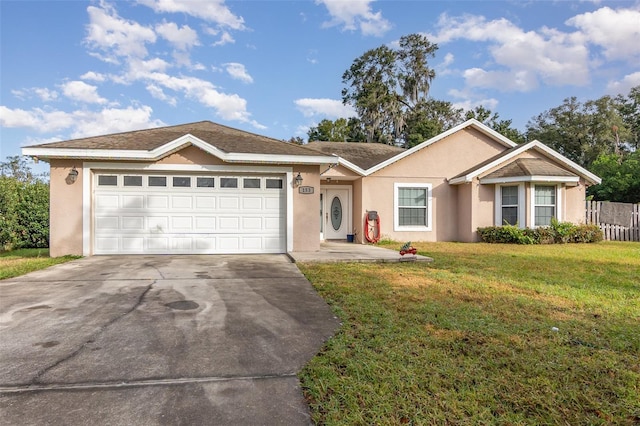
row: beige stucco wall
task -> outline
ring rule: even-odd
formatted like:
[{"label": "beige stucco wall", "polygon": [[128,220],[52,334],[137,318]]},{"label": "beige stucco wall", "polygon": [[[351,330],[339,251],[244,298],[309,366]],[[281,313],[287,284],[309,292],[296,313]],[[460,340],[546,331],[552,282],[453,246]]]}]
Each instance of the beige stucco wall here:
[{"label": "beige stucco wall", "polygon": [[[83,178],[82,163],[78,160],[51,160],[50,205],[50,248],[52,256],[59,256],[68,254],[83,255]],[[299,171],[303,179],[303,185],[314,187],[314,194],[300,194],[294,184],[286,189],[293,193],[293,249],[300,251],[313,251],[319,249],[319,221],[310,218],[316,219],[319,211],[320,177],[320,166],[316,165],[293,166],[293,178]],[[194,146],[191,146],[172,154],[158,161],[159,164],[200,164],[213,165],[226,163]],[[75,166],[79,172],[76,182],[68,185],[65,180],[70,170]],[[234,166],[246,166],[250,169],[254,164],[234,164]]]},{"label": "beige stucco wall", "polygon": [[[50,165],[50,256],[55,257],[66,255],[83,255],[83,240],[82,235],[83,213],[82,205],[83,191],[83,181],[82,162],[77,160],[51,160]],[[74,166],[79,173],[77,179],[74,183],[67,182],[67,176]]]},{"label": "beige stucco wall", "polygon": [[[475,241],[475,229],[477,222],[484,222],[487,215],[486,211],[493,208],[492,200],[493,196],[478,185],[470,186],[461,189],[457,186],[448,184],[448,180],[479,163],[505,150],[504,146],[474,129],[467,128],[422,149],[362,179],[362,204],[353,215],[362,218],[367,210],[377,210],[381,219],[381,236],[401,241]],[[428,183],[432,185],[432,231],[406,231],[394,230],[394,183]],[[493,210],[489,218],[493,220]],[[473,206],[470,200],[475,200]]]},{"label": "beige stucco wall", "polygon": [[300,194],[297,187],[292,187],[293,193],[293,247],[294,251],[317,251],[320,247],[320,225],[319,220],[320,198],[320,166],[299,166],[294,166],[293,175],[295,179],[299,171],[303,181],[303,186],[310,186],[314,188],[313,194]]}]

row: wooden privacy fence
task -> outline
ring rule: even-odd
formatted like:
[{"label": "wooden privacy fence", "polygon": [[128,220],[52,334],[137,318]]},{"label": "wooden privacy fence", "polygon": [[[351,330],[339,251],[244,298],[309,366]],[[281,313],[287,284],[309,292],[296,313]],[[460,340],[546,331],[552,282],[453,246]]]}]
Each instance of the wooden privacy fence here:
[{"label": "wooden privacy fence", "polygon": [[[604,240],[623,241],[640,241],[640,204],[610,203],[603,208],[603,204],[609,202],[593,201],[586,201],[586,224],[597,224],[603,232]],[[628,224],[627,219],[630,219]]]}]

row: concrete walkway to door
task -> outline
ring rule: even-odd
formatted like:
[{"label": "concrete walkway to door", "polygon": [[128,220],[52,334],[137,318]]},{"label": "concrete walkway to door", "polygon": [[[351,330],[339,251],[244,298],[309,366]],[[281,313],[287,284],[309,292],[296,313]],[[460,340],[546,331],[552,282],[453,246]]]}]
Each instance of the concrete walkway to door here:
[{"label": "concrete walkway to door", "polygon": [[319,263],[346,262],[393,262],[408,261],[433,262],[433,258],[419,255],[409,255],[401,256],[398,251],[384,248],[368,244],[348,243],[343,241],[332,241],[328,240],[321,243],[319,251],[303,252],[293,252],[289,254],[295,262],[315,262]]},{"label": "concrete walkway to door", "polygon": [[33,424],[62,425],[187,425],[309,424],[309,414],[296,374],[332,334],[339,324],[329,308],[286,255],[241,256],[203,256],[96,256],[82,259],[0,282],[0,425]]}]

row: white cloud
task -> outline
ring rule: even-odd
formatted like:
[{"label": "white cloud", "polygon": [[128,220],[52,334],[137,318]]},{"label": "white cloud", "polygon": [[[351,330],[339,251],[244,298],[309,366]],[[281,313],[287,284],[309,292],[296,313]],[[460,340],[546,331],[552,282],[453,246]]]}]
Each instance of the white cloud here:
[{"label": "white cloud", "polygon": [[55,110],[45,110],[37,108],[28,111],[20,109],[10,109],[4,106],[0,106],[0,126],[11,128],[28,128],[43,133],[58,132],[64,130],[69,131],[72,138],[77,138],[157,127],[165,125],[161,120],[151,120],[152,111],[151,107],[147,106],[120,108],[105,108],[99,111],[78,110],[71,112],[67,112]]},{"label": "white cloud", "polygon": [[304,98],[293,101],[305,117],[311,117],[319,115],[334,118],[345,118],[352,117],[357,115],[355,111],[351,106],[343,104],[340,100],[328,99],[320,99]]},{"label": "white cloud", "polygon": [[231,34],[225,31],[226,32],[223,32],[219,40],[213,43],[212,46],[220,46],[228,44],[232,44],[235,43],[235,39],[231,36]]},{"label": "white cloud", "polygon": [[528,92],[538,87],[538,81],[535,74],[527,70],[491,71],[487,71],[480,68],[471,68],[463,71],[463,76],[467,85],[471,87],[488,88],[497,89],[503,91],[509,91]]},{"label": "white cloud", "polygon": [[50,102],[56,100],[58,97],[58,92],[47,88],[42,88],[34,87],[32,88],[22,89],[16,90],[18,89],[11,90],[11,93],[16,97],[22,100],[35,96],[39,98],[42,102]]},{"label": "white cloud", "polygon": [[442,44],[461,39],[489,43],[488,50],[496,64],[484,65],[489,69],[474,68],[464,71],[463,75],[471,86],[499,88],[503,90],[529,91],[537,87],[540,81],[553,86],[569,85],[582,86],[589,83],[589,52],[584,43],[584,37],[578,33],[567,33],[544,27],[537,31],[524,31],[505,18],[489,21],[483,16],[466,15],[454,18],[444,14],[439,17],[437,34],[428,36],[435,42]]},{"label": "white cloud", "polygon": [[165,94],[161,87],[153,84],[150,84],[146,86],[147,91],[151,94],[151,96],[157,99],[165,102],[173,106],[177,106],[177,98],[169,96]]},{"label": "white cloud", "polygon": [[212,47],[220,46],[228,44],[232,44],[235,43],[235,40],[231,34],[227,31],[221,31],[217,29],[209,27],[205,27],[204,32],[209,35],[216,36],[216,37],[221,33],[219,40],[211,44]]},{"label": "white cloud", "polygon": [[65,96],[72,100],[88,103],[92,103],[103,104],[107,102],[107,100],[99,95],[96,87],[79,80],[63,83],[60,87]]},{"label": "white cloud", "polygon": [[496,98],[482,98],[482,96],[467,89],[451,89],[447,92],[451,97],[461,99],[458,101],[452,102],[453,108],[461,108],[466,111],[471,110],[478,106],[483,106],[488,109],[493,111],[498,106],[499,102]]},{"label": "white cloud", "polygon": [[188,50],[200,44],[198,38],[197,32],[186,25],[178,28],[177,24],[170,22],[164,22],[156,26],[156,32],[170,43],[176,48],[180,50]]},{"label": "white cloud", "polygon": [[610,60],[622,60],[632,62],[640,58],[640,15],[640,10],[626,9],[619,9],[615,10],[608,7],[604,7],[595,11],[578,15],[566,21],[567,25],[574,26],[579,29],[587,41],[602,47],[606,58]]},{"label": "white cloud", "polygon": [[607,88],[607,92],[615,96],[619,94],[627,95],[633,87],[640,85],[640,71],[625,76],[619,81],[612,81],[608,83]]},{"label": "white cloud", "polygon": [[249,123],[258,128],[264,128],[264,126],[250,119],[251,114],[246,110],[247,104],[245,99],[236,94],[228,94],[220,92],[211,82],[194,77],[186,76],[182,76],[178,77],[169,75],[165,73],[154,72],[141,75],[143,74],[136,75],[137,79],[152,82],[154,85],[180,93],[189,98],[194,100],[207,107],[213,108],[220,117],[226,120],[232,120]]},{"label": "white cloud", "polygon": [[359,29],[363,35],[381,36],[391,29],[391,25],[389,21],[384,18],[380,12],[373,12],[371,8],[371,4],[374,0],[316,0],[316,4],[323,4],[327,9],[332,18],[331,21],[323,23],[323,27],[342,26],[343,30],[354,31]]},{"label": "white cloud", "polygon": [[105,54],[95,52],[94,56],[111,63],[117,62],[116,57],[145,57],[147,53],[146,44],[156,42],[156,35],[153,30],[136,22],[120,18],[114,8],[102,1],[101,7],[89,6],[87,10],[90,22],[87,26],[87,35],[84,41],[92,48],[100,50]]},{"label": "white cloud", "polygon": [[223,64],[228,74],[234,79],[239,80],[245,83],[252,83],[253,79],[248,73],[244,65],[239,63],[227,63]]},{"label": "white cloud", "polygon": [[192,0],[138,0],[139,3],[149,7],[157,13],[183,13],[226,27],[236,30],[244,30],[245,27],[243,18],[232,13],[223,0],[194,1]]},{"label": "white cloud", "polygon": [[84,80],[96,81],[97,82],[102,82],[106,81],[106,79],[105,75],[101,73],[97,73],[93,71],[89,71],[79,77]]}]

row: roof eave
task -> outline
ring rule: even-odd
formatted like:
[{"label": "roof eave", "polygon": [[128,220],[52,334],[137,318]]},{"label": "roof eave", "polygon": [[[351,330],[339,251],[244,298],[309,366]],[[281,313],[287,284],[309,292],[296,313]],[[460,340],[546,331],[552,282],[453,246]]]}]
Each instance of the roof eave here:
[{"label": "roof eave", "polygon": [[532,175],[529,176],[518,176],[495,178],[481,178],[480,181],[481,184],[500,184],[507,183],[526,182],[569,183],[579,183],[579,176],[552,176]]},{"label": "roof eave", "polygon": [[333,164],[338,162],[337,158],[333,156],[311,155],[289,155],[225,152],[191,134],[187,134],[152,150],[120,150],[98,149],[61,148],[31,147],[26,147],[21,150],[24,155],[46,159],[48,158],[63,159],[69,158],[111,160],[156,161],[178,150],[191,145],[195,146],[225,162],[269,163],[274,164]]}]

